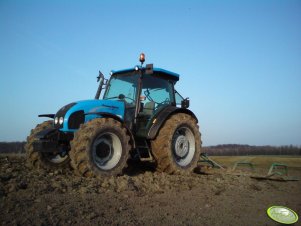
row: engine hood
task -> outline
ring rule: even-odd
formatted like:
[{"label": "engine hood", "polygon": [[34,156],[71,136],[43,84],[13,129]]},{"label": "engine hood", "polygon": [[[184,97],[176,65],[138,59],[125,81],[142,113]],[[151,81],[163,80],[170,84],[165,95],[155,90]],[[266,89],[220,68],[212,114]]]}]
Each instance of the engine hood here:
[{"label": "engine hood", "polygon": [[124,116],[125,107],[124,106],[124,102],[120,101],[106,100],[85,100],[81,101],[74,102],[65,106],[59,110],[55,116],[57,118],[63,117],[63,124],[59,125],[55,119],[55,126],[59,126],[61,131],[66,132],[74,132],[78,127],[74,125],[78,125],[81,123],[89,121],[93,119],[103,117],[99,113],[107,113],[115,115],[123,120]]},{"label": "engine hood", "polygon": [[82,110],[86,113],[85,114],[93,113],[104,112],[114,114],[121,118],[123,118],[124,112],[124,102],[120,101],[106,100],[84,100],[82,101],[78,101],[74,107],[72,107],[72,110]]}]

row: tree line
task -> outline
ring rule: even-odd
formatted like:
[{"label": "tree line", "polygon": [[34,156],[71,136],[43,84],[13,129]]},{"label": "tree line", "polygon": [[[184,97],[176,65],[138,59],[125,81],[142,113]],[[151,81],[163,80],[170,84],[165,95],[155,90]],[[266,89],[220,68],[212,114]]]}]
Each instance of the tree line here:
[{"label": "tree line", "polygon": [[0,153],[25,153],[25,151],[24,146],[26,142],[0,142]]},{"label": "tree line", "polygon": [[283,146],[252,146],[248,145],[232,144],[222,144],[224,145],[220,145],[212,146],[202,147],[202,152],[209,154],[207,155],[218,156],[233,156],[252,155],[301,155],[301,147],[291,145]]}]

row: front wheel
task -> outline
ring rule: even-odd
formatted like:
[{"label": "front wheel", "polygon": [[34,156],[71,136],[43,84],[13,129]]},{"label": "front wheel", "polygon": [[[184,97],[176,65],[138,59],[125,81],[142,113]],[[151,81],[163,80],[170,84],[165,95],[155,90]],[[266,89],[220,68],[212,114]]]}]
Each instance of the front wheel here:
[{"label": "front wheel", "polygon": [[78,174],[84,176],[110,176],[121,175],[127,166],[127,162],[131,148],[130,142],[130,138],[125,127],[120,122],[110,118],[97,118],[85,124],[82,124],[79,130],[75,134],[73,141],[71,143],[71,152],[70,150],[71,165]]},{"label": "front wheel", "polygon": [[69,164],[69,157],[66,153],[65,155],[42,152],[38,152],[38,151],[34,149],[34,144],[36,135],[43,130],[51,128],[53,123],[51,120],[49,120],[37,125],[35,129],[32,130],[30,135],[27,138],[27,142],[25,146],[25,148],[27,159],[27,165],[32,168],[40,168],[44,169],[49,170],[60,168],[68,168]]},{"label": "front wheel", "polygon": [[176,173],[182,171],[186,171],[191,172],[197,165],[199,159],[201,148],[201,138],[196,120],[188,114],[179,113],[173,115],[168,119],[166,121],[163,126],[160,130],[157,136],[151,143],[152,148],[152,152],[156,161],[157,165],[157,170],[161,172],[165,172],[171,174]]}]

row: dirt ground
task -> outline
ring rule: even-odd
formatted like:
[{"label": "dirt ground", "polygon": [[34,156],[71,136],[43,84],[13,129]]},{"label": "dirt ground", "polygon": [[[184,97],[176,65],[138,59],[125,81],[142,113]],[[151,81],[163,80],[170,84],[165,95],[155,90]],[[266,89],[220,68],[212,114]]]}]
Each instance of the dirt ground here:
[{"label": "dirt ground", "polygon": [[[239,175],[230,174],[226,171],[217,170],[211,175],[201,174],[199,170],[190,175],[170,175],[154,172],[151,166],[145,165],[133,168],[124,176],[100,179],[92,178],[83,178],[75,176],[71,170],[48,172],[28,169],[25,165],[25,156],[0,156],[0,219],[1,225],[135,225],[249,225],[279,225],[268,218],[266,212],[267,208],[273,205],[284,205],[294,210],[301,216],[301,181],[293,181],[289,182],[253,179],[246,175]],[[236,161],[250,161],[256,165],[256,173],[267,173],[269,164],[275,161],[284,163],[289,165],[289,175],[301,178],[301,158],[275,157],[216,157],[215,159],[229,168]],[[294,225],[301,225],[300,221]]]}]

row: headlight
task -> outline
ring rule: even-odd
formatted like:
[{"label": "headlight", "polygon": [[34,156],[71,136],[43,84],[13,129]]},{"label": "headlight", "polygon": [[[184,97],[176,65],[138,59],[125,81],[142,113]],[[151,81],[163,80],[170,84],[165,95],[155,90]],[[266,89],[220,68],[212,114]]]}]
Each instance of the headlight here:
[{"label": "headlight", "polygon": [[62,125],[64,120],[63,116],[62,118],[61,116],[59,119],[59,124]]},{"label": "headlight", "polygon": [[57,124],[59,120],[58,121],[58,117],[55,117],[54,122],[56,124]]}]

